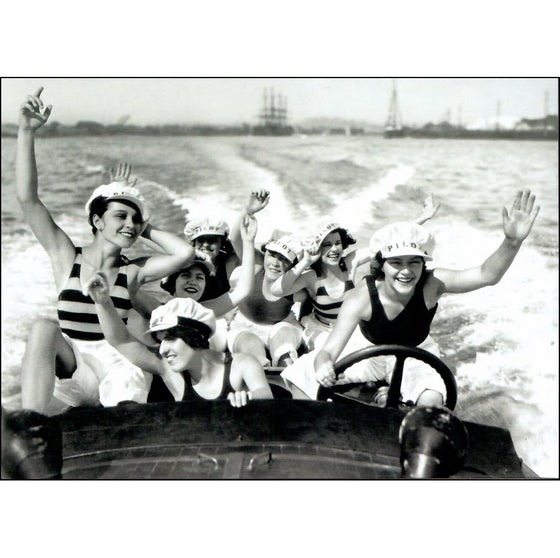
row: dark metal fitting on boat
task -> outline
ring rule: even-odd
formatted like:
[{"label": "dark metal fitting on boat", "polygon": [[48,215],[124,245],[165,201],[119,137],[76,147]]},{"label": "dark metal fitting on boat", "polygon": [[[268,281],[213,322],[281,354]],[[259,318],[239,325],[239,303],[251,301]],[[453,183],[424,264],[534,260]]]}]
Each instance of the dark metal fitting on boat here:
[{"label": "dark metal fitting on boat", "polygon": [[442,407],[417,407],[408,413],[402,421],[399,432],[399,440],[401,447],[401,458],[402,476],[406,478],[446,478],[458,471],[464,462],[466,456],[468,444],[468,436],[465,425],[447,409]]},{"label": "dark metal fitting on boat", "polygon": [[61,478],[62,460],[62,433],[59,425],[52,419],[37,412],[25,410],[8,413],[2,409],[2,477],[16,479],[52,479]]}]

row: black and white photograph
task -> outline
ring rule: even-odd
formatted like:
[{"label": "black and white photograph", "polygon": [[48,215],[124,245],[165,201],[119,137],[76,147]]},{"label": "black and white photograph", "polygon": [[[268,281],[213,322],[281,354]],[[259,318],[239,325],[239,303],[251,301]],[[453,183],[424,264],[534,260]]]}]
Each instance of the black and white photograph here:
[{"label": "black and white photograph", "polygon": [[[2,396],[4,439],[14,439],[3,454],[3,474],[9,478],[118,479],[236,479],[553,478],[558,476],[558,84],[555,78],[14,78],[2,80]],[[42,452],[25,437],[40,429]]]},{"label": "black and white photograph", "polygon": [[516,5],[499,1],[364,3],[216,1],[201,3],[37,3],[3,5],[1,81],[2,131],[2,551],[12,556],[62,553],[68,548],[86,555],[244,554],[335,556],[451,552],[457,557],[546,555],[555,551],[553,506],[558,496],[558,69],[556,15],[548,0]]}]

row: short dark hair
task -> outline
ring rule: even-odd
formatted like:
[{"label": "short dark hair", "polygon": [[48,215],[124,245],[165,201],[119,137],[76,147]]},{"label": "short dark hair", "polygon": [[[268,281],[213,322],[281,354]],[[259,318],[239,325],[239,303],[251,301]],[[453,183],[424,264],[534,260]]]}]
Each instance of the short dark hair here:
[{"label": "short dark hair", "polygon": [[[210,273],[208,269],[204,264],[199,261],[195,260],[191,264],[170,275],[166,278],[162,280],[160,284],[161,288],[173,296],[175,295],[176,280],[181,274],[185,272],[191,268],[196,266],[204,272],[206,279],[207,284],[210,277]],[[203,296],[206,291],[206,287],[202,295]]]},{"label": "short dark hair", "polygon": [[[209,348],[209,337],[198,327],[191,327],[187,325],[178,325],[163,331],[167,331],[169,336],[181,338],[190,348],[197,350]],[[153,339],[159,344],[160,342],[157,336],[157,332],[152,332]]]},{"label": "short dark hair", "polygon": [[104,196],[98,196],[91,201],[88,218],[88,222],[92,228],[93,235],[96,235],[97,230],[93,223],[93,218],[95,215],[102,217],[107,210],[108,206],[111,201],[118,201],[118,202],[128,206],[135,210],[140,220],[142,219],[139,207],[131,201],[124,199],[111,199]]},{"label": "short dark hair", "polygon": [[346,249],[349,245],[357,243],[356,242],[356,241],[353,237],[349,236],[348,232],[345,229],[341,228],[340,229],[336,229],[330,232],[339,232],[341,237],[341,241],[343,249]]},{"label": "short dark hair", "polygon": [[379,279],[384,279],[385,275],[382,269],[384,263],[386,259],[382,257],[381,251],[378,251],[375,255],[371,260],[370,265],[370,272],[374,280]]}]

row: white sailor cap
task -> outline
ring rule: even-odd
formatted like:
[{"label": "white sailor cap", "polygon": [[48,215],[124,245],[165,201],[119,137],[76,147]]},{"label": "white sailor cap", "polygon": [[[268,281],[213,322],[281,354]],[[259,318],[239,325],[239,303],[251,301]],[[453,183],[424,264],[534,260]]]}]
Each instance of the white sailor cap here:
[{"label": "white sailor cap", "polygon": [[216,329],[216,319],[213,311],[203,306],[194,300],[189,298],[173,298],[165,304],[156,308],[152,312],[150,320],[150,326],[146,333],[151,333],[173,328],[179,326],[185,326],[197,329],[207,337],[213,335]]},{"label": "white sailor cap", "polygon": [[426,260],[433,260],[432,254],[435,246],[435,241],[431,233],[424,226],[409,222],[396,222],[388,225],[378,230],[371,238],[369,247],[374,257],[377,252],[381,252],[383,258],[418,255],[422,257]]},{"label": "white sailor cap", "polygon": [[207,218],[201,218],[189,220],[186,224],[184,229],[184,233],[188,240],[192,241],[200,236],[211,235],[222,236],[227,237],[229,233],[229,226],[223,219],[205,217]]},{"label": "white sailor cap", "polygon": [[102,197],[108,200],[127,200],[137,206],[140,213],[140,216],[143,222],[149,220],[150,216],[150,212],[145,199],[137,188],[130,186],[125,186],[118,182],[113,182],[111,183],[102,185],[95,189],[85,205],[85,212],[89,215],[92,202],[98,197]]}]

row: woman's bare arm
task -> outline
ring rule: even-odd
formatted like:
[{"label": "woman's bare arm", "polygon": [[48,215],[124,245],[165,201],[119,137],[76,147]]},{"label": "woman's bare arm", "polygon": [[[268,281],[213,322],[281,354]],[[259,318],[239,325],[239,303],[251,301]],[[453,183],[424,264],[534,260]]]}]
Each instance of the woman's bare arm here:
[{"label": "woman's bare arm", "polygon": [[150,351],[147,346],[142,343],[131,334],[119,315],[109,295],[109,288],[107,279],[104,273],[98,272],[85,285],[84,289],[94,301],[101,328],[108,342],[114,347],[133,364],[150,373],[160,375],[166,371],[163,362],[159,356]]}]

